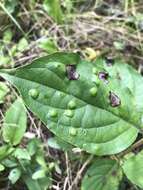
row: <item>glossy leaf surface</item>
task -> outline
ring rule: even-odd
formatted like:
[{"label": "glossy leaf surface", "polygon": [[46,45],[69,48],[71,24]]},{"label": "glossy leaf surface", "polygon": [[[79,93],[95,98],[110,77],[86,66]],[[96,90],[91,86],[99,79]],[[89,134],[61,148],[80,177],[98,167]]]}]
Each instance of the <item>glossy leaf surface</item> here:
[{"label": "glossy leaf surface", "polygon": [[47,126],[52,132],[65,141],[77,146],[88,152],[98,155],[114,154],[122,151],[132,144],[135,140],[138,133],[138,129],[141,129],[143,125],[142,121],[143,95],[143,78],[131,67],[129,65],[118,62],[112,64],[100,59],[93,63],[81,60],[77,54],[67,53],[55,53],[55,54],[38,59],[32,62],[32,64],[10,71],[1,70],[1,76],[16,86],[29,109],[37,115]]}]

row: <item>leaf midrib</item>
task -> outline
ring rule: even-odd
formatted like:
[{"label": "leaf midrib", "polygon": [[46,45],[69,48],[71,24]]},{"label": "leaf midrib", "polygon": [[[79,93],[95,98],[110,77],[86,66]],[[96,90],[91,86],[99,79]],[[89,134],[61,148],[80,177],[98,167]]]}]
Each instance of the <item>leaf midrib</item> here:
[{"label": "leaf midrib", "polygon": [[[4,75],[7,75],[9,78],[9,76],[19,79],[32,82],[33,83],[41,85],[44,87],[47,87],[52,89],[55,90],[62,92],[68,95],[70,95],[77,98],[79,100],[91,106],[96,107],[99,109],[103,110],[110,113],[120,119],[121,119],[126,123],[127,123],[133,127],[139,130],[139,128],[129,121],[128,121],[123,118],[121,118],[116,114],[115,113],[105,109],[101,107],[92,105],[93,104],[88,103],[84,100],[81,98],[81,99],[78,97],[72,94],[68,94],[67,92],[63,90],[63,91],[60,90],[55,87],[55,88],[47,86],[43,84],[33,81],[29,80],[24,78],[18,77],[17,76],[5,73],[0,73],[0,75],[4,77],[5,79]],[[11,80],[8,81],[11,82]],[[17,87],[16,84],[15,87]],[[13,81],[12,83],[14,83]]]}]

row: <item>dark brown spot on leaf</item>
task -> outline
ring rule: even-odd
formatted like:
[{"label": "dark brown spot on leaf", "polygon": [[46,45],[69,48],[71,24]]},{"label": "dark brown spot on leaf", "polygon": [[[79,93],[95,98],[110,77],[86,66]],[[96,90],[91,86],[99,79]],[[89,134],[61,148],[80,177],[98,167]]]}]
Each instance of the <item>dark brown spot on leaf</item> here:
[{"label": "dark brown spot on leaf", "polygon": [[121,80],[121,77],[119,73],[117,72],[116,76],[118,80]]},{"label": "dark brown spot on leaf", "polygon": [[113,66],[114,62],[114,61],[113,57],[106,57],[105,61],[106,61],[107,66]]},{"label": "dark brown spot on leaf", "polygon": [[117,175],[117,171],[113,170],[111,174],[112,176],[116,176]]},{"label": "dark brown spot on leaf", "polygon": [[108,83],[108,78],[109,76],[107,72],[99,72],[98,76],[100,80],[105,81],[103,82]]},{"label": "dark brown spot on leaf", "polygon": [[74,65],[68,65],[66,68],[66,70],[67,76],[69,80],[78,80],[79,79],[79,75],[76,71],[76,66]]},{"label": "dark brown spot on leaf", "polygon": [[112,107],[118,107],[121,103],[121,101],[119,97],[114,93],[110,91],[109,93],[109,97],[110,103]]}]

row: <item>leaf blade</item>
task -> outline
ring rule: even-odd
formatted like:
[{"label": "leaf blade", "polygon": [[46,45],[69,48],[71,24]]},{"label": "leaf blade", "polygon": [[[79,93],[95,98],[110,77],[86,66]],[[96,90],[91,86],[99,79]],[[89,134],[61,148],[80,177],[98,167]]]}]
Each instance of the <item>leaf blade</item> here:
[{"label": "leaf blade", "polygon": [[114,190],[118,190],[119,182],[121,181],[122,177],[122,173],[121,169],[120,169],[118,164],[115,160],[103,159],[96,159],[88,169],[85,174],[82,181],[81,190],[85,190],[89,188],[89,185],[91,190],[97,189],[98,190],[110,190],[110,189]]},{"label": "leaf blade", "polygon": [[[108,85],[101,81],[99,83],[98,91],[96,97],[90,95],[90,89],[97,84],[88,79],[94,77],[92,71],[96,66],[98,71],[102,71],[106,68],[101,64],[97,63],[93,64],[81,61],[79,57],[75,54],[57,53],[37,60],[31,64],[14,71],[10,74],[3,73],[1,76],[8,80],[18,88],[27,106],[46,124],[51,131],[64,140],[85,150],[91,153],[99,155],[115,154],[125,149],[133,143],[137,136],[138,132],[137,128],[141,128],[140,117],[136,109],[134,111],[132,108],[136,102],[136,101],[131,90],[125,86],[125,84],[116,77],[110,76]],[[68,80],[66,74],[66,67],[69,65],[75,65],[80,76],[78,80]],[[121,98],[121,106],[114,108],[110,105],[109,96],[109,91],[114,91]],[[68,111],[68,118],[67,115],[68,103],[72,98],[76,103],[76,109]],[[35,99],[29,96],[28,91],[35,88],[38,92],[38,97]],[[71,126],[76,130],[75,135],[71,134]],[[51,113],[57,113],[55,118],[50,116]],[[69,113],[71,113],[74,112],[74,116],[69,117]]]},{"label": "leaf blade", "polygon": [[27,119],[26,114],[26,110],[21,100],[22,99],[17,99],[8,110],[5,115],[4,122],[2,130],[3,132],[3,137],[4,141],[9,143],[13,145],[15,145],[19,144],[26,130],[26,125]]},{"label": "leaf blade", "polygon": [[140,152],[136,155],[134,155],[130,157],[126,160],[124,160],[124,162],[122,166],[124,172],[129,180],[134,184],[140,187],[141,188],[143,188],[143,176],[142,178],[143,174],[142,162],[143,156],[143,151]]}]

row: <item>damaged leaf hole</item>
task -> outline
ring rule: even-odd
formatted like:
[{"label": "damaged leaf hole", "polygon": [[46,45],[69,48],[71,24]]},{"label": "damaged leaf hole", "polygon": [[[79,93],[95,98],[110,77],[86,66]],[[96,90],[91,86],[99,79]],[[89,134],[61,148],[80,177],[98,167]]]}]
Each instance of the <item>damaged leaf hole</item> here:
[{"label": "damaged leaf hole", "polygon": [[114,57],[105,57],[105,62],[107,66],[113,66],[115,62],[113,58]]},{"label": "damaged leaf hole", "polygon": [[109,81],[108,82],[109,74],[106,72],[102,72],[104,71],[98,73],[98,75],[99,79],[106,83],[106,85]]},{"label": "damaged leaf hole", "polygon": [[117,107],[121,105],[121,101],[119,97],[114,93],[110,91],[109,94],[110,105],[113,107]]},{"label": "damaged leaf hole", "polygon": [[66,74],[69,80],[78,80],[80,76],[76,71],[76,66],[74,65],[68,65],[66,68]]}]

